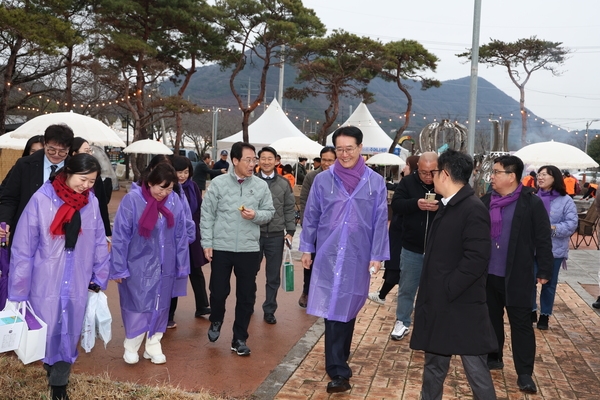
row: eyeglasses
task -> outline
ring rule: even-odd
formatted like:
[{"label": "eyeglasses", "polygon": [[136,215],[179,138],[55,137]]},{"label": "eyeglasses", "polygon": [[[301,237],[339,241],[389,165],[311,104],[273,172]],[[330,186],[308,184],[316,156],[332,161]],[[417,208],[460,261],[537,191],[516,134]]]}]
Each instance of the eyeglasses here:
[{"label": "eyeglasses", "polygon": [[445,170],[441,169],[434,169],[436,170],[431,170],[431,175],[432,177],[436,176],[434,174],[434,172],[440,173]]},{"label": "eyeglasses", "polygon": [[354,153],[358,147],[348,147],[344,148],[335,148],[335,152],[339,154],[348,154],[350,155]]},{"label": "eyeglasses", "polygon": [[490,173],[493,175],[497,175],[502,173],[509,174],[514,173],[513,171],[501,170],[492,170]]},{"label": "eyeglasses", "polygon": [[67,155],[68,154],[68,150],[64,149],[57,149],[51,146],[46,146],[46,150],[49,155],[54,155],[58,153],[59,156],[63,157]]},{"label": "eyeglasses", "polygon": [[545,173],[539,173],[538,175],[537,173],[537,178],[545,178],[552,175]]},{"label": "eyeglasses", "polygon": [[321,161],[322,165],[324,163],[331,164],[335,162],[335,159],[328,159],[322,158]]},{"label": "eyeglasses", "polygon": [[439,170],[424,171],[418,170],[418,172],[419,176],[424,177],[433,177],[433,172],[436,171],[441,171]]},{"label": "eyeglasses", "polygon": [[259,159],[255,157],[253,158],[249,157],[247,158],[239,160],[242,161],[248,164],[253,165],[257,164]]}]

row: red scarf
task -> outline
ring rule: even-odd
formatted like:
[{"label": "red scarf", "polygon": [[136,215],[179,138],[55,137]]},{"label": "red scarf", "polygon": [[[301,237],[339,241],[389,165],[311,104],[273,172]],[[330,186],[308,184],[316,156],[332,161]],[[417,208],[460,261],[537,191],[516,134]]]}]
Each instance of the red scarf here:
[{"label": "red scarf", "polygon": [[150,238],[151,233],[155,226],[158,219],[159,211],[167,220],[167,226],[171,229],[174,225],[174,218],[172,212],[167,208],[165,204],[168,198],[168,195],[160,202],[155,199],[151,194],[146,182],[141,182],[142,190],[142,194],[147,203],[139,221],[138,231],[140,235],[146,238]]},{"label": "red scarf", "polygon": [[61,173],[56,175],[52,183],[52,185],[57,195],[64,203],[58,210],[50,227],[50,231],[53,236],[61,236],[66,234],[65,225],[71,222],[74,214],[82,209],[89,201],[89,189],[80,194],[76,192],[66,184],[66,173]]}]

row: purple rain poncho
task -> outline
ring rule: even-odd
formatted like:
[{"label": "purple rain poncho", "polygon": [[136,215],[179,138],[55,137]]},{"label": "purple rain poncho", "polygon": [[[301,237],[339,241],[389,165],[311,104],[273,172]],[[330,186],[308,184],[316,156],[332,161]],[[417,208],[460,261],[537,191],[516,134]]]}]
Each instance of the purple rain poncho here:
[{"label": "purple rain poncho", "polygon": [[80,339],[88,295],[89,282],[95,282],[104,290],[107,285],[109,269],[109,256],[104,227],[96,197],[90,191],[88,204],[80,210],[81,220],[81,230],[74,251],[65,250],[65,236],[51,237],[50,226],[59,207],[64,203],[56,194],[50,182],[46,182],[31,198],[19,220],[11,251],[11,258],[8,297],[10,301],[22,301],[29,300],[34,311],[48,325],[45,363],[52,365],[59,361],[74,363],[78,355],[77,345]]},{"label": "purple rain poncho", "polygon": [[187,224],[184,206],[179,196],[175,193],[170,194],[165,204],[168,209],[173,213],[175,224],[172,228],[168,228],[166,219],[159,216],[150,238],[141,237],[138,231],[138,222],[146,206],[140,186],[132,184],[131,191],[123,197],[116,214],[113,229],[110,274],[110,279],[123,278],[122,284],[118,284],[122,317],[127,338],[134,338],[147,331],[151,337],[155,332],[165,332],[168,318],[171,297],[184,296],[186,292],[180,293],[175,286],[176,278],[188,277],[190,271],[189,252],[189,237],[187,233]]},{"label": "purple rain poncho", "polygon": [[370,260],[381,261],[389,260],[389,245],[387,229],[387,190],[381,176],[366,167],[361,180],[351,195],[347,193],[341,181],[335,174],[335,168],[339,167],[335,165],[316,176],[305,208],[299,250],[303,252],[316,252],[311,279],[308,302],[307,313],[336,321],[347,322],[356,317],[366,300],[370,281],[369,264]]}]

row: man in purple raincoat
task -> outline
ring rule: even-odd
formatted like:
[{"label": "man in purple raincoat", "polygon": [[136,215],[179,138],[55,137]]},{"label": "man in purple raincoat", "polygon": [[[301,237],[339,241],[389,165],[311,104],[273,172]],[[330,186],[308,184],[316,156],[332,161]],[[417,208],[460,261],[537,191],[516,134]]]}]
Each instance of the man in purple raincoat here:
[{"label": "man in purple raincoat", "polygon": [[389,247],[387,231],[387,192],[383,178],[366,167],[361,155],[363,134],[357,127],[348,126],[337,129],[332,137],[338,160],[327,170],[316,176],[305,209],[299,250],[303,252],[302,261],[304,268],[311,267],[311,253],[316,253],[310,285],[307,313],[325,318],[325,348],[326,370],[332,381],[327,384],[327,393],[343,392],[351,389],[349,381],[352,374],[348,361],[356,316],[367,299],[371,272],[378,272],[382,261],[389,259]]}]

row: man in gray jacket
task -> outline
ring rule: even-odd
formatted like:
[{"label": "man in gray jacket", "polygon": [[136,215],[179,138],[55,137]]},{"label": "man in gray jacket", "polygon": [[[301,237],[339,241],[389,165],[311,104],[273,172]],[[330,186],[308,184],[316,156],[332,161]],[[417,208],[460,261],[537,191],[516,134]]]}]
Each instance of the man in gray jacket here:
[{"label": "man in gray jacket", "polygon": [[263,304],[264,319],[266,323],[273,324],[277,322],[274,314],[277,308],[276,298],[281,276],[281,267],[283,256],[284,240],[287,240],[290,246],[295,232],[295,198],[288,180],[275,172],[276,158],[276,150],[271,147],[263,147],[258,153],[260,170],[256,175],[267,183],[271,192],[275,213],[273,218],[269,223],[261,225],[260,245],[261,261],[264,254],[266,261],[265,271],[266,275],[266,298]]},{"label": "man in gray jacket", "polygon": [[248,336],[248,327],[256,298],[256,277],[260,264],[260,225],[270,222],[275,212],[268,184],[253,174],[257,162],[254,145],[237,141],[231,148],[231,158],[234,166],[228,173],[216,177],[208,188],[201,207],[202,216],[201,223],[202,246],[207,260],[211,262],[210,295],[211,313],[210,317],[211,325],[208,332],[208,339],[214,343],[219,337],[224,317],[226,300],[231,289],[230,282],[232,269],[236,276],[236,305],[231,350],[242,356],[250,356],[250,350],[246,344]]}]

